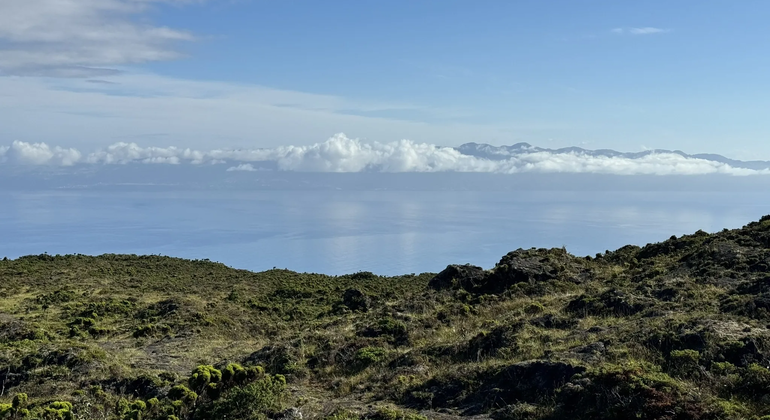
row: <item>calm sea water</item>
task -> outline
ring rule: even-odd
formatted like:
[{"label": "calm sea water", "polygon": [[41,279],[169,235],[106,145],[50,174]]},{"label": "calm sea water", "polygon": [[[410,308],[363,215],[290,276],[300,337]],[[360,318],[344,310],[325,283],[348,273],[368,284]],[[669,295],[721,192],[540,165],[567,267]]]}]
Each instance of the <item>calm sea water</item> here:
[{"label": "calm sea water", "polygon": [[27,254],[106,253],[156,254],[214,260],[240,269],[263,270],[274,267],[331,274],[367,271],[388,275],[442,270],[449,263],[471,263],[489,268],[504,254],[518,248],[563,246],[576,255],[590,255],[627,244],[642,245],[700,229],[711,231],[739,227],[770,212],[770,196],[761,193],[603,192],[366,192],[352,191],[144,192],[85,192],[3,193],[0,208],[0,255],[12,258]]}]

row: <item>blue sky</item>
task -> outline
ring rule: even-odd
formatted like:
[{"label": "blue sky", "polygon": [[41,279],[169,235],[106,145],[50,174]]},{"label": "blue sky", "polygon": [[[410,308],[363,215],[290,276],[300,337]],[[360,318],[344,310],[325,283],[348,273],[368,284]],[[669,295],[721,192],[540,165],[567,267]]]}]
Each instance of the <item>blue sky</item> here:
[{"label": "blue sky", "polygon": [[766,24],[770,3],[759,1],[407,1],[267,1],[13,0],[0,6],[0,145],[17,140],[77,147],[101,147],[123,140],[149,146],[212,147],[270,147],[321,142],[337,132],[382,143],[404,139],[449,146],[473,141],[504,145],[522,141],[546,147],[578,146],[633,151],[649,148],[681,149],[690,152],[715,152],[742,159],[770,159],[770,118],[768,31]]}]

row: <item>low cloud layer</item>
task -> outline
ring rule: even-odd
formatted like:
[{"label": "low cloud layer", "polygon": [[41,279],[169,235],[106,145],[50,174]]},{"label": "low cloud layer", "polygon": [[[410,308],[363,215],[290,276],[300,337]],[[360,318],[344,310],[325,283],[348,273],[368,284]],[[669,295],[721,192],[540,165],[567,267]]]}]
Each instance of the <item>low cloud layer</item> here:
[{"label": "low cloud layer", "polygon": [[30,143],[15,141],[9,146],[0,147],[0,162],[7,165],[51,165],[56,166],[134,164],[157,164],[178,165],[225,164],[222,170],[252,172],[260,170],[259,163],[268,163],[282,171],[354,173],[366,171],[379,172],[467,172],[512,174],[519,173],[586,173],[624,175],[703,175],[708,174],[743,175],[769,175],[770,169],[758,170],[735,167],[725,163],[664,152],[649,154],[634,158],[619,156],[597,156],[581,152],[555,153],[551,151],[525,151],[502,160],[493,160],[464,154],[453,148],[404,140],[389,143],[365,142],[338,134],[323,142],[307,146],[287,146],[270,149],[220,149],[204,151],[171,147],[142,147],[134,143],[116,143],[106,148],[87,154],[72,148],[53,147],[43,143]]}]

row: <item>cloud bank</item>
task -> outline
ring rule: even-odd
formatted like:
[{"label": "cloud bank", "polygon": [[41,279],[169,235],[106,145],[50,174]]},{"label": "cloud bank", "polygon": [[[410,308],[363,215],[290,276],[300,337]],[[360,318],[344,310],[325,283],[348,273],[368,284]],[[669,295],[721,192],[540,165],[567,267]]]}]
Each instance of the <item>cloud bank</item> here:
[{"label": "cloud bank", "polygon": [[721,162],[666,152],[648,154],[633,158],[621,156],[600,156],[578,151],[557,153],[528,148],[506,159],[494,160],[465,154],[454,148],[403,140],[389,143],[365,142],[338,134],[323,142],[305,146],[287,146],[268,149],[217,149],[205,151],[172,147],[142,147],[134,143],[121,142],[87,154],[73,148],[52,147],[44,143],[30,143],[15,141],[9,146],[0,147],[0,160],[3,164],[69,166],[78,165],[157,164],[175,165],[228,164],[226,171],[252,172],[265,169],[258,164],[269,164],[283,171],[352,173],[365,172],[399,173],[404,172],[450,172],[515,174],[520,173],[585,173],[623,175],[694,175],[719,174],[740,176],[751,175],[770,175],[770,169],[757,170],[737,167]]}]

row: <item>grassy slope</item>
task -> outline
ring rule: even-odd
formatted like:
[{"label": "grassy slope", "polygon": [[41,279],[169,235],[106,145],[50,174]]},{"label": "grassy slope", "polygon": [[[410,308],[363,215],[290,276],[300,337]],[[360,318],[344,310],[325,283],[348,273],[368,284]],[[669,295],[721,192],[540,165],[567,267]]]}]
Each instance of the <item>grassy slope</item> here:
[{"label": "grassy slope", "polygon": [[[274,416],[279,407],[299,406],[306,417],[339,419],[363,417],[393,419],[419,412],[435,419],[477,414],[498,419],[602,418],[739,419],[770,415],[770,340],[770,217],[742,228],[711,235],[701,232],[641,248],[629,246],[594,258],[576,258],[559,249],[517,251],[504,257],[494,270],[450,267],[434,279],[434,275],[382,277],[364,273],[335,277],[278,270],[256,273],[232,269],[216,263],[151,256],[32,256],[0,261],[0,404],[23,392],[29,396],[30,417],[66,415],[43,410],[56,400],[69,402],[77,418],[127,418],[137,411],[124,408],[127,401],[158,399],[171,408],[170,390],[177,383],[193,387],[187,378],[197,365],[213,365],[221,371],[228,362],[264,366],[268,373],[286,375],[287,391],[252,416]],[[166,418],[170,412],[181,418],[205,418],[216,397],[201,388],[199,397],[164,411],[145,409],[143,418]],[[224,400],[236,391],[225,389]]]}]

